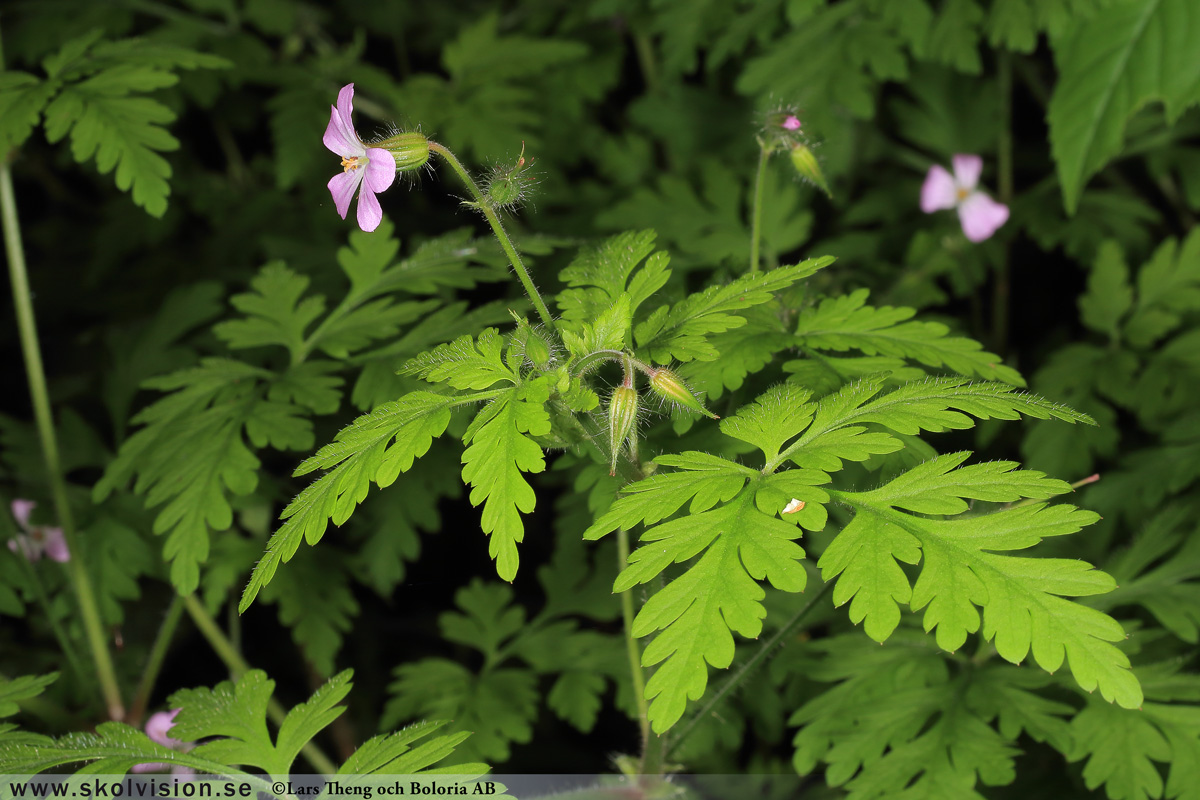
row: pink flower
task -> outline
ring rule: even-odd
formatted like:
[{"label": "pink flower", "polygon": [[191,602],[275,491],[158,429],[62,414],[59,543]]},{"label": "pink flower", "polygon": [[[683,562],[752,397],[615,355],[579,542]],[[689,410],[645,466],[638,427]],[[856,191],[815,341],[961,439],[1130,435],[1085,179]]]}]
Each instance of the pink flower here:
[{"label": "pink flower", "polygon": [[70,553],[62,530],[56,527],[32,526],[29,522],[33,509],[37,506],[34,501],[18,499],[11,502],[11,513],[24,532],[7,542],[11,551],[22,555],[31,562],[36,562],[44,555],[57,562],[64,563],[70,560]]},{"label": "pink flower", "polygon": [[[144,731],[149,738],[156,743],[175,750],[185,751],[191,749],[192,743],[185,743],[169,736],[169,732],[174,725],[174,721],[181,709],[177,708],[170,711],[158,712],[152,715],[147,721],[144,727]],[[168,769],[169,765],[162,763],[144,763],[133,766],[131,772],[142,773]],[[176,766],[171,768],[172,774],[183,775],[195,774],[191,768]]]},{"label": "pink flower", "polygon": [[958,154],[953,157],[953,176],[938,164],[930,168],[921,190],[921,209],[926,213],[953,208],[957,209],[964,234],[971,242],[981,242],[992,236],[998,228],[1006,222],[1009,216],[1008,207],[991,199],[988,195],[976,189],[982,170],[982,159],[975,155]]},{"label": "pink flower", "polygon": [[375,231],[382,219],[382,210],[376,195],[389,187],[395,178],[396,164],[394,156],[385,149],[366,146],[358,136],[352,122],[353,82],[340,90],[336,107],[331,107],[331,117],[323,138],[323,143],[328,149],[342,157],[343,172],[334,176],[327,185],[339,214],[345,220],[352,199],[361,186],[357,209],[358,224],[365,232]]},{"label": "pink flower", "polygon": [[801,122],[795,114],[788,114],[781,123],[781,127],[789,131],[799,131],[801,127]]}]

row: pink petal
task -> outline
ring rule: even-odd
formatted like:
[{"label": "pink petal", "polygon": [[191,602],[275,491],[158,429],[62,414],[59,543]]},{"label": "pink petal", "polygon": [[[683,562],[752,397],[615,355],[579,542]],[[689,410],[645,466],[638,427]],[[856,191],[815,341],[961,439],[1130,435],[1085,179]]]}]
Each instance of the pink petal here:
[{"label": "pink petal", "polygon": [[63,532],[61,528],[45,528],[43,546],[46,555],[51,559],[60,563],[67,563],[70,559],[70,553]]},{"label": "pink petal", "polygon": [[361,229],[367,232],[372,232],[378,227],[382,220],[382,210],[376,195],[365,187],[360,193],[357,208],[357,219]]},{"label": "pink petal", "polygon": [[354,130],[352,119],[353,106],[354,84],[351,83],[344,86],[339,92],[337,103],[337,110],[346,128],[352,131]]},{"label": "pink petal", "polygon": [[11,511],[13,516],[22,528],[27,528],[29,525],[29,519],[32,511],[36,506],[36,501],[17,499],[11,502]]},{"label": "pink petal", "polygon": [[165,771],[169,765],[162,763],[144,763],[135,765],[129,770],[133,773],[143,773]]},{"label": "pink petal", "polygon": [[366,155],[369,160],[365,169],[364,186],[366,191],[377,193],[384,191],[392,184],[396,173],[396,164],[394,156],[388,151],[381,148],[371,148],[366,150]]},{"label": "pink petal", "polygon": [[346,218],[350,203],[364,175],[364,170],[360,168],[338,173],[328,182],[327,187],[331,193],[338,213],[342,219]]},{"label": "pink petal", "polygon": [[931,213],[935,211],[953,208],[957,202],[957,187],[953,178],[941,165],[935,165],[930,168],[921,190],[920,207],[926,213]]},{"label": "pink petal", "polygon": [[338,155],[345,156],[358,156],[365,152],[365,148],[359,141],[353,128],[347,129],[339,118],[339,114],[336,108],[331,107],[331,117],[323,137],[323,143],[328,149]]},{"label": "pink petal", "polygon": [[181,709],[177,708],[170,711],[158,712],[152,715],[145,724],[144,729],[147,736],[158,744],[173,748],[177,748],[183,744],[180,740],[170,737],[168,733],[175,723],[175,719]]},{"label": "pink petal", "polygon": [[996,202],[982,192],[974,192],[959,205],[958,212],[964,233],[971,242],[980,242],[992,236],[1009,218],[1009,210],[1006,205]]},{"label": "pink petal", "polygon": [[959,154],[952,157],[955,180],[959,188],[969,191],[973,190],[978,184],[983,165],[982,158],[976,155],[964,154]]}]

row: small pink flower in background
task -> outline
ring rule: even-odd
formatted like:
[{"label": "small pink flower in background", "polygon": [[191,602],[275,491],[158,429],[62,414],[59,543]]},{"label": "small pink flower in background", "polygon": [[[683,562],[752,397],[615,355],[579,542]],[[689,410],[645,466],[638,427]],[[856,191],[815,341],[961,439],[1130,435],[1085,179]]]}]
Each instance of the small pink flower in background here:
[{"label": "small pink flower in background", "polygon": [[[144,731],[149,738],[158,744],[177,750],[185,751],[191,749],[192,743],[185,743],[170,736],[169,732],[174,725],[174,720],[181,709],[177,708],[170,711],[156,712],[145,722]],[[181,775],[195,774],[192,769],[179,766],[171,767],[167,764],[161,763],[146,763],[133,766],[131,772],[141,773],[171,769],[172,774]]]},{"label": "small pink flower in background", "polygon": [[35,501],[20,499],[12,500],[11,506],[11,510],[14,517],[18,523],[22,528],[27,528],[32,511],[37,506]]},{"label": "small pink flower in background", "polygon": [[801,123],[798,117],[794,114],[788,114],[780,125],[786,130],[791,131],[799,131],[801,127]]},{"label": "small pink flower in background", "polygon": [[352,122],[354,84],[350,83],[340,90],[336,107],[331,107],[331,117],[323,138],[323,143],[329,150],[342,157],[343,172],[334,176],[327,185],[339,214],[345,220],[352,199],[358,191],[357,221],[363,231],[375,231],[382,219],[382,210],[376,195],[389,187],[395,178],[396,164],[394,156],[385,149],[369,147],[358,137]]},{"label": "small pink flower in background", "polygon": [[64,563],[70,560],[70,554],[63,532],[59,527],[31,526],[29,522],[33,509],[37,506],[34,501],[18,499],[11,502],[11,511],[14,518],[24,532],[7,542],[10,550],[23,556],[31,562],[36,562],[44,555],[57,562]]},{"label": "small pink flower in background", "polygon": [[971,242],[981,242],[992,236],[1009,218],[1009,207],[991,199],[988,195],[976,188],[982,171],[983,162],[979,156],[960,154],[953,157],[953,176],[938,164],[930,168],[921,190],[921,209],[926,213],[953,208],[957,209],[964,234]]}]

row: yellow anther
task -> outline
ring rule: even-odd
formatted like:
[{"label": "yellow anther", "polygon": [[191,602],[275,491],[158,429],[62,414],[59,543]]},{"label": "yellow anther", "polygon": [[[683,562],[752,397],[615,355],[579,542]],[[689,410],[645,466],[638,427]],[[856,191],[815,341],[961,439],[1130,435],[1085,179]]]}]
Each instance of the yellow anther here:
[{"label": "yellow anther", "polygon": [[355,169],[363,165],[359,162],[365,162],[365,158],[354,156],[342,157],[341,164],[346,172]]},{"label": "yellow anther", "polygon": [[956,189],[957,200],[961,202],[971,195],[971,190],[962,187]]}]

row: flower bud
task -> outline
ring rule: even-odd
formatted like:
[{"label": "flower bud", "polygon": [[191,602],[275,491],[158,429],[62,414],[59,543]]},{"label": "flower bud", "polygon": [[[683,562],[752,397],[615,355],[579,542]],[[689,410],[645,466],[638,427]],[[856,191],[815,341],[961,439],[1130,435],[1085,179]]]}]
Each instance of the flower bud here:
[{"label": "flower bud", "polygon": [[615,475],[617,461],[621,447],[628,440],[631,454],[635,452],[637,432],[636,427],[639,400],[636,389],[623,385],[615,388],[610,397],[608,413],[609,419],[611,460],[610,465],[610,475]]},{"label": "flower bud", "polygon": [[535,330],[530,329],[525,344],[525,351],[526,355],[532,363],[540,369],[544,369],[549,365],[551,358],[551,353],[549,345],[543,337]]},{"label": "flower bud", "polygon": [[770,112],[766,115],[763,133],[769,135],[778,133],[782,131],[785,135],[799,134],[802,127],[801,121],[795,111],[791,109],[786,108]]},{"label": "flower bud", "polygon": [[702,414],[706,415],[713,419],[720,418],[703,407],[683,381],[671,371],[664,368],[653,369],[649,374],[649,381],[651,389],[662,398],[679,407]]},{"label": "flower bud", "polygon": [[386,150],[394,156],[397,173],[419,169],[429,161],[430,153],[428,139],[422,134],[418,132],[408,132],[396,134],[369,146]]},{"label": "flower bud", "polygon": [[811,182],[832,199],[832,194],[825,179],[815,156],[811,149],[806,145],[797,143],[792,147],[790,155],[794,167],[801,177]]}]

